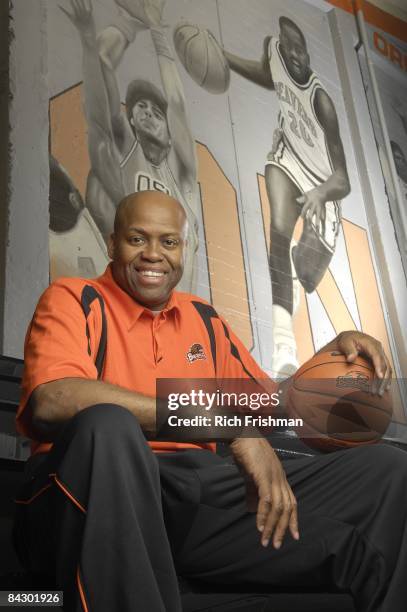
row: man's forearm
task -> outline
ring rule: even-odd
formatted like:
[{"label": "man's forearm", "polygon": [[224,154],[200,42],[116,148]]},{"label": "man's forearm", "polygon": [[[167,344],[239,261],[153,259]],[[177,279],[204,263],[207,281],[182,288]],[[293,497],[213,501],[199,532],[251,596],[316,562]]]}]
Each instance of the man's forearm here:
[{"label": "man's forearm", "polygon": [[224,54],[228,62],[230,69],[234,71],[243,77],[259,85],[268,89],[274,89],[273,81],[269,75],[265,71],[262,62],[254,60],[249,60],[245,59],[224,50]]},{"label": "man's forearm", "polygon": [[332,175],[322,184],[315,188],[319,193],[325,202],[340,200],[347,196],[350,192],[350,186],[346,171],[345,171],[339,169],[334,171]]},{"label": "man's forearm", "polygon": [[32,413],[31,427],[34,437],[46,441],[52,441],[66,422],[82,410],[92,405],[103,403],[117,404],[129,410],[137,419],[142,429],[148,437],[154,437],[156,425],[156,399],[101,381],[78,378],[66,378],[41,385],[34,391],[30,399],[31,415]]}]

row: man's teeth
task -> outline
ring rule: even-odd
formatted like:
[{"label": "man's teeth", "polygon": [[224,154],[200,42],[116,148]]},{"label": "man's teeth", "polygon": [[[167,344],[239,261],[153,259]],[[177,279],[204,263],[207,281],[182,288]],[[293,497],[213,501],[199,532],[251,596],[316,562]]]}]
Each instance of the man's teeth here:
[{"label": "man's teeth", "polygon": [[143,276],[156,277],[160,277],[165,275],[163,274],[165,273],[156,271],[148,270],[144,270],[140,272]]}]

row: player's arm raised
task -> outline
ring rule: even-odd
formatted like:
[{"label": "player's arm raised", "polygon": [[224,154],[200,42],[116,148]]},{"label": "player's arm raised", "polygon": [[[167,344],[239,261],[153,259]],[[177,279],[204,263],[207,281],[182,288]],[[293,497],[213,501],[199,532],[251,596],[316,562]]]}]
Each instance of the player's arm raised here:
[{"label": "player's arm raised", "polygon": [[97,48],[95,28],[91,0],[71,0],[71,13],[62,7],[59,7],[77,29],[80,36],[83,53],[83,71],[84,79],[83,84],[85,103],[85,111],[88,127],[88,146],[93,170],[109,189],[109,195],[114,202],[119,202],[123,196],[117,153],[114,146],[108,103],[103,77],[102,70]]},{"label": "player's arm raised", "polygon": [[178,176],[183,187],[188,189],[195,188],[197,176],[197,164],[194,138],[189,124],[183,87],[172,51],[169,45],[164,29],[158,25],[151,27],[151,33],[157,56],[163,87],[168,104],[167,115],[168,128],[170,133],[172,146],[178,167]]},{"label": "player's arm raised", "polygon": [[350,193],[350,185],[347,170],[345,156],[341,139],[336,111],[333,102],[327,93],[320,88],[315,94],[314,107],[317,118],[325,134],[329,155],[333,168],[333,172],[324,183],[300,196],[297,200],[303,206],[301,214],[303,218],[307,218],[312,219],[315,214],[317,227],[320,220],[324,222],[325,216],[325,203],[329,201],[340,200]]},{"label": "player's arm raised", "polygon": [[134,134],[122,110],[120,94],[115,72],[130,44],[134,42],[139,32],[149,27],[142,19],[146,19],[141,0],[115,0],[122,12],[118,17],[115,23],[109,26],[98,34],[97,40],[103,75],[108,98],[110,117],[114,140],[122,158],[128,153],[134,141]]},{"label": "player's arm raised", "polygon": [[268,61],[268,53],[267,51],[270,37],[266,37],[264,44],[264,50],[263,55],[260,61],[254,60],[249,60],[236,55],[224,50],[224,54],[228,62],[230,69],[234,71],[241,76],[267,89],[274,90],[274,85]]}]

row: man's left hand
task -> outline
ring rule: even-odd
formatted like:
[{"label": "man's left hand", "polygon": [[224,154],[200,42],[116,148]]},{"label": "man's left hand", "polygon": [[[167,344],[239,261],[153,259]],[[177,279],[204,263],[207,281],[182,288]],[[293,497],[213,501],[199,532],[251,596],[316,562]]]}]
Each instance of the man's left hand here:
[{"label": "man's left hand", "polygon": [[345,355],[348,362],[352,363],[358,355],[366,357],[372,362],[375,370],[375,376],[372,387],[372,393],[377,393],[381,395],[391,387],[392,368],[381,343],[373,337],[358,331],[346,331],[339,334],[336,340],[336,345],[339,352]]},{"label": "man's left hand", "polygon": [[301,216],[305,222],[313,223],[313,224],[318,232],[320,231],[320,223],[322,227],[322,233],[326,232],[325,231],[326,205],[326,199],[324,198],[317,187],[296,198],[297,203],[302,204]]}]

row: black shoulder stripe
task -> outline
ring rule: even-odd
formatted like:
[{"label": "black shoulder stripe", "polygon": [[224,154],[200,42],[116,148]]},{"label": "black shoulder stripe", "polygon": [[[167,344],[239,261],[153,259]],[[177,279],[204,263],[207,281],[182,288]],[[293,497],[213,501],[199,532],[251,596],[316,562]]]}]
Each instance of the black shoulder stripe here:
[{"label": "black shoulder stripe", "polygon": [[201,303],[203,302],[192,301],[193,306],[194,306],[198,313],[200,315],[207,330],[210,342],[211,352],[215,370],[215,373],[217,369],[216,354],[216,343],[215,334],[212,323],[211,318],[219,318],[218,314],[213,307],[207,304]]},{"label": "black shoulder stripe", "polygon": [[90,340],[90,334],[87,320],[91,309],[91,305],[96,298],[99,302],[102,316],[102,329],[97,354],[95,360],[95,364],[98,374],[98,378],[100,378],[102,374],[105,356],[107,339],[107,328],[104,301],[102,297],[92,285],[85,285],[82,291],[81,298],[81,305],[86,318],[86,332],[88,343],[88,354],[91,355]]},{"label": "black shoulder stripe", "polygon": [[[211,318],[212,319],[219,319],[219,316],[216,311],[212,306],[196,301],[192,301],[192,303],[201,317],[206,328],[209,336],[212,357],[216,372],[216,338]],[[231,341],[229,332],[225,324],[222,322],[223,329],[226,337],[230,344],[232,356],[236,358],[240,363],[244,371],[251,379],[256,380],[256,379],[247,369],[243,363],[236,345]]]},{"label": "black shoulder stripe", "polygon": [[245,372],[252,380],[256,380],[256,379],[244,365],[237,347],[236,346],[230,339],[230,336],[227,328],[223,322],[222,323],[225,335],[226,336],[230,343],[231,349],[231,353],[240,363],[242,367]]}]

